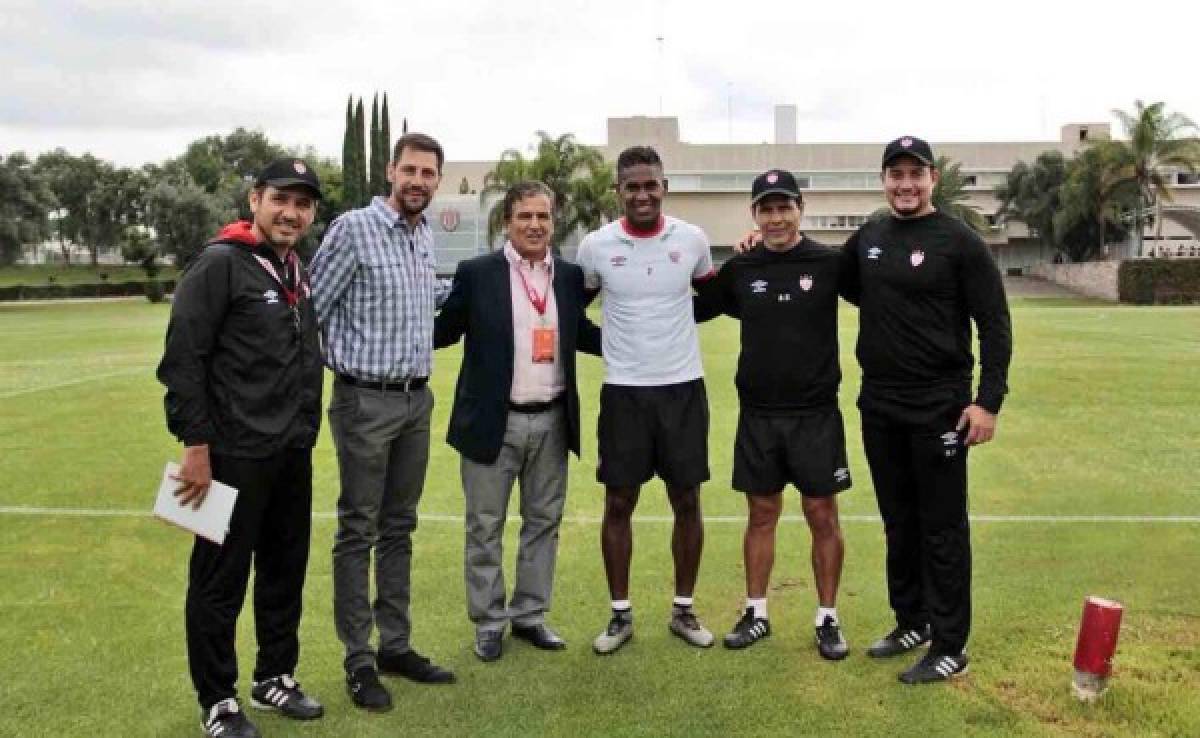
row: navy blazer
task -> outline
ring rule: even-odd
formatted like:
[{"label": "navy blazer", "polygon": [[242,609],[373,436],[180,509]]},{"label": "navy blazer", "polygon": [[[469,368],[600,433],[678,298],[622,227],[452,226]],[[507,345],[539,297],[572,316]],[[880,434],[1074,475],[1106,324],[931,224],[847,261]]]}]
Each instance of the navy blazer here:
[{"label": "navy blazer", "polygon": [[[511,266],[502,250],[459,262],[449,297],[436,318],[434,328],[434,347],[439,348],[454,344],[465,335],[464,355],[456,386],[454,402],[448,427],[447,442],[464,456],[483,465],[496,462],[506,430],[514,354],[511,284]],[[601,356],[601,331],[584,312],[591,297],[585,291],[582,269],[555,256],[553,286],[558,315],[559,354],[565,377],[565,401],[569,447],[577,456],[580,451],[580,428],[575,355],[576,350]]]}]

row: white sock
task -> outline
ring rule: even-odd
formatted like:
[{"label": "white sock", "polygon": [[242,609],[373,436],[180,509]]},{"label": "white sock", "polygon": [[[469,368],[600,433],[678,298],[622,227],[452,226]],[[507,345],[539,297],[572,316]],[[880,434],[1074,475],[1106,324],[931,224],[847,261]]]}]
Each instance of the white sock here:
[{"label": "white sock", "polygon": [[673,605],[682,608],[691,608],[693,604],[694,598],[690,596],[686,597],[677,595],[673,599]]},{"label": "white sock", "polygon": [[747,598],[746,603],[747,609],[752,609],[756,618],[768,619],[767,598],[763,598]]},{"label": "white sock", "polygon": [[815,620],[815,625],[819,626],[823,625],[826,617],[831,617],[834,625],[840,624],[837,613],[836,607],[827,607],[819,606],[816,613]]},{"label": "white sock", "polygon": [[631,611],[631,604],[630,600],[627,599],[623,600],[612,600],[612,610],[616,612],[626,612]]}]

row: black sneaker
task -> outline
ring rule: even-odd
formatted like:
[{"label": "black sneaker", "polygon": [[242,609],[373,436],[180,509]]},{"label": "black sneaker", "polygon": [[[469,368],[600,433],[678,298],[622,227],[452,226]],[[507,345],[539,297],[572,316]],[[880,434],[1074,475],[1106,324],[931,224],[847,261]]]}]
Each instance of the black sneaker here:
[{"label": "black sneaker", "polygon": [[931,652],[927,654],[911,668],[899,675],[899,680],[906,684],[913,685],[931,683],[956,678],[966,674],[968,670],[968,660],[965,652],[957,655],[939,655]]},{"label": "black sneaker", "polygon": [[431,662],[429,658],[423,656],[411,648],[410,650],[400,653],[381,651],[377,654],[376,663],[380,673],[389,676],[400,676],[419,683],[432,684],[451,684],[456,682],[456,678],[453,673]]},{"label": "black sneaker", "polygon": [[391,710],[393,706],[390,694],[380,681],[375,669],[369,666],[365,666],[358,669],[351,674],[347,676],[347,690],[355,705],[372,712],[386,712]]},{"label": "black sneaker", "polygon": [[842,660],[848,655],[848,646],[842,634],[840,626],[832,617],[827,615],[824,619],[823,623],[815,628],[815,638],[819,653],[824,659],[833,661]]},{"label": "black sneaker", "polygon": [[741,649],[749,646],[761,639],[770,635],[770,626],[767,618],[759,618],[755,616],[753,608],[747,608],[731,632],[724,637],[723,642],[725,647],[731,649]]},{"label": "black sneaker", "polygon": [[286,717],[301,720],[309,720],[319,718],[324,714],[323,705],[301,691],[300,686],[289,673],[254,683],[251,693],[251,706],[259,709],[277,710]]},{"label": "black sneaker", "polygon": [[898,627],[869,647],[867,651],[868,656],[875,658],[889,658],[910,651],[921,645],[928,643],[931,637],[930,627],[926,625],[919,629],[903,629]]},{"label": "black sneaker", "polygon": [[206,735],[212,738],[260,738],[260,734],[256,727],[246,718],[235,698],[228,698],[213,705],[209,710],[206,716],[202,716],[202,725]]}]

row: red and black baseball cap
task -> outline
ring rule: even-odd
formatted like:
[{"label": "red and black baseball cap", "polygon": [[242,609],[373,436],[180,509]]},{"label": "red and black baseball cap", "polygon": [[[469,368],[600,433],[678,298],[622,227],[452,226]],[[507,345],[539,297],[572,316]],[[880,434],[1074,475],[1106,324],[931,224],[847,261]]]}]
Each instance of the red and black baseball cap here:
[{"label": "red and black baseball cap", "polygon": [[783,195],[802,202],[802,196],[795,178],[789,171],[778,169],[770,169],[757,176],[752,183],[752,206],[758,204],[760,200],[770,195]]},{"label": "red and black baseball cap", "polygon": [[322,195],[318,178],[314,169],[301,158],[282,158],[273,161],[261,170],[255,180],[255,187],[270,186],[281,188],[300,186],[309,189],[317,199],[321,199]]},{"label": "red and black baseball cap", "polygon": [[884,151],[882,159],[882,168],[886,168],[893,159],[903,155],[912,156],[928,166],[935,166],[935,158],[929,143],[919,138],[911,136],[903,136],[888,143]]}]

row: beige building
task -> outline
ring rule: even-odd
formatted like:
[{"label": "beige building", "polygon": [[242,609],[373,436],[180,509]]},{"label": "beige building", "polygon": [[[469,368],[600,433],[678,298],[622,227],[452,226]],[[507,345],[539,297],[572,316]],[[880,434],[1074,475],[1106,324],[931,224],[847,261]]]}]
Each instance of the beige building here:
[{"label": "beige building", "polygon": [[[885,205],[879,175],[883,143],[796,143],[796,118],[793,106],[780,106],[776,111],[775,143],[749,144],[691,144],[681,139],[678,119],[671,117],[608,118],[606,143],[600,148],[611,162],[624,147],[650,144],[662,155],[669,183],[668,212],[704,227],[717,251],[727,249],[743,235],[751,224],[748,204],[751,182],[758,173],[771,167],[788,168],[799,178],[805,201],[804,231],[817,240],[839,245],[873,212]],[[960,163],[971,201],[992,223],[998,203],[993,194],[1017,160],[1031,161],[1044,151],[1057,150],[1069,157],[1092,141],[1111,136],[1108,123],[1074,123],[1063,126],[1058,141],[947,143],[932,142],[935,153]],[[1200,182],[1180,174],[1173,189],[1177,218],[1164,218],[1161,241],[1154,241],[1154,229],[1147,229],[1147,252],[1200,254],[1196,232],[1180,225],[1191,217],[1200,222]],[[994,224],[985,237],[1002,269],[1024,269],[1053,258],[1019,223]],[[478,191],[493,162],[447,161],[441,191],[455,193],[465,181],[468,190]],[[1128,245],[1112,245],[1110,257],[1124,256]],[[466,207],[468,197],[455,200]]]}]

